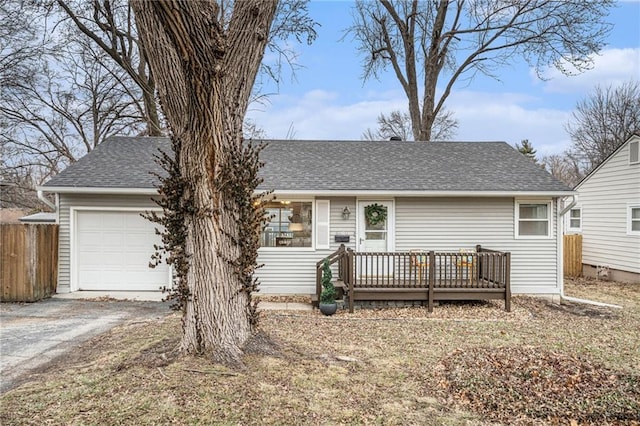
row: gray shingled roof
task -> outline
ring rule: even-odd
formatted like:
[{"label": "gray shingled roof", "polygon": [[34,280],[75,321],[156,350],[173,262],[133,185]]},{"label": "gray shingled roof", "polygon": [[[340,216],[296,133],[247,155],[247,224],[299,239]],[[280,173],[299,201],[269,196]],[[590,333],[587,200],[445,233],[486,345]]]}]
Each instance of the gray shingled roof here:
[{"label": "gray shingled roof", "polygon": [[[261,154],[266,166],[260,171],[264,181],[260,188],[281,191],[307,191],[311,193],[321,191],[457,191],[564,192],[572,190],[504,142],[441,142],[427,143],[403,142],[270,140]],[[46,183],[45,187],[145,188],[153,188],[156,179],[149,172],[162,172],[152,158],[158,149],[170,150],[170,141],[166,138],[142,138],[112,137],[86,156]]]},{"label": "gray shingled roof", "polygon": [[169,139],[164,137],[110,137],[85,156],[45,183],[44,187],[109,188],[155,188],[157,178],[150,172],[163,173],[162,169],[154,160],[154,155],[158,155],[158,147],[166,152],[171,152],[171,144]]}]

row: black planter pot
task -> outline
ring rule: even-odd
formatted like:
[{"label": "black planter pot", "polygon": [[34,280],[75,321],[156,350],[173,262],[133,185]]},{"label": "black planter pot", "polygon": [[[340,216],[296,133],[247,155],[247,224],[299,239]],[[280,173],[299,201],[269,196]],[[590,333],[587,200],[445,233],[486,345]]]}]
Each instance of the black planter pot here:
[{"label": "black planter pot", "polygon": [[327,303],[329,304],[321,303],[319,304],[319,308],[322,313],[327,316],[334,315],[337,310],[337,303],[333,302],[335,303]]}]

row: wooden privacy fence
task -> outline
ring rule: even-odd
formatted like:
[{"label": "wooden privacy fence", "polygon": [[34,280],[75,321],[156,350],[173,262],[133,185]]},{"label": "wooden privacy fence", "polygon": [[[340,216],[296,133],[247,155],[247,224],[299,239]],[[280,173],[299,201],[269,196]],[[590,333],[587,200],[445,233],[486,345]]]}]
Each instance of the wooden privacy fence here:
[{"label": "wooden privacy fence", "polygon": [[0,302],[32,302],[49,297],[56,292],[57,278],[58,240],[58,225],[40,224],[1,224],[0,229],[0,257],[1,261],[0,270]]},{"label": "wooden privacy fence", "polygon": [[563,259],[564,275],[568,277],[578,277],[582,275],[582,234],[569,234],[563,236]]}]

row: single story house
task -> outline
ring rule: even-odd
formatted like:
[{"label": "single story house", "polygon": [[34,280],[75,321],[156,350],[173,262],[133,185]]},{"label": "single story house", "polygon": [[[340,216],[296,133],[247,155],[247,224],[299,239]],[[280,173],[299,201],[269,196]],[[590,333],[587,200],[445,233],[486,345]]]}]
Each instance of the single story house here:
[{"label": "single story house", "polygon": [[[258,261],[266,266],[258,270],[262,294],[311,294],[315,293],[316,263],[336,250],[342,243],[356,251],[405,252],[418,249],[454,251],[472,249],[477,245],[511,253],[511,287],[513,293],[559,296],[563,292],[561,199],[576,193],[504,142],[402,142],[269,140],[260,157],[266,163],[260,174],[264,179],[260,189],[272,190],[278,198],[267,207],[273,217],[264,230]],[[58,293],[82,290],[155,290],[170,283],[170,270],[165,266],[149,270],[149,258],[158,239],[151,224],[139,214],[158,207],[152,200],[156,195],[154,172],[161,172],[153,159],[158,150],[171,150],[168,138],[132,137],[112,137],[38,189],[55,195],[60,238]],[[365,219],[381,210],[385,212],[384,220],[371,227]]]},{"label": "single story house", "polygon": [[607,274],[610,279],[633,282],[640,282],[640,134],[634,134],[579,183],[575,188],[578,193],[578,203],[570,210],[566,220],[566,233],[582,233],[583,275],[596,276],[599,268]]}]

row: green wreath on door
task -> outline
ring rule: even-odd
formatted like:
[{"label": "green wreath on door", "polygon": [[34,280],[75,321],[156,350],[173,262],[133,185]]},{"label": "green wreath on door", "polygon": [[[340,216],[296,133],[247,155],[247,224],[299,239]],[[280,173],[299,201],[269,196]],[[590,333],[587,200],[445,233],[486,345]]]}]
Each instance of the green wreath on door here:
[{"label": "green wreath on door", "polygon": [[383,206],[376,203],[375,204],[369,205],[365,207],[365,216],[367,223],[373,226],[385,222],[387,218],[387,207]]}]

